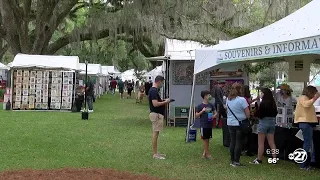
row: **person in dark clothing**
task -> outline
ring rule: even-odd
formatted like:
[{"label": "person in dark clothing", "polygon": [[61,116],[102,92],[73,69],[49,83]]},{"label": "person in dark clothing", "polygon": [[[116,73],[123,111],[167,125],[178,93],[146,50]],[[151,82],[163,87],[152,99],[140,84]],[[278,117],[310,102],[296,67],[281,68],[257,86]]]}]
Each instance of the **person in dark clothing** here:
[{"label": "person in dark clothing", "polygon": [[[248,156],[253,156],[253,153],[251,151],[252,138],[251,133],[252,135],[252,130],[250,127],[248,130],[243,133],[243,151],[242,155],[243,154],[245,153]],[[251,102],[252,104],[251,98],[252,100],[251,96],[250,89],[248,85],[244,85],[243,88],[243,96],[246,100],[248,104],[249,109],[251,112]]]},{"label": "person in dark clothing", "polygon": [[212,159],[212,157],[209,151],[209,141],[212,137],[212,125],[213,119],[217,116],[214,105],[209,102],[212,98],[210,92],[211,91],[202,91],[201,94],[202,99],[203,97],[203,102],[196,107],[196,118],[200,118],[201,132],[201,138],[203,141],[203,149],[204,149],[202,157],[208,159]]},{"label": "person in dark clothing", "polygon": [[264,150],[265,139],[267,136],[267,140],[270,147],[273,158],[276,158],[276,147],[274,139],[275,127],[275,120],[278,113],[276,104],[272,93],[270,89],[266,88],[263,88],[261,94],[262,100],[257,111],[257,115],[259,119],[258,130],[258,157],[251,163],[254,164],[261,164],[263,156],[265,149]]},{"label": "person in dark clothing", "polygon": [[127,83],[127,89],[128,97],[126,97],[131,99],[132,95],[133,88],[133,84],[130,79]]},{"label": "person in dark clothing", "polygon": [[157,142],[160,130],[161,132],[163,128],[165,109],[165,105],[169,103],[171,99],[168,99],[162,100],[158,92],[158,89],[162,87],[164,79],[162,76],[157,76],[153,85],[149,90],[148,94],[149,94],[148,98],[150,111],[149,117],[152,123],[153,136],[152,139],[153,159],[165,159],[165,155],[158,153],[157,148]]},{"label": "person in dark clothing", "polygon": [[91,80],[90,76],[88,76],[88,80],[86,84],[86,94],[87,98],[88,110],[89,108],[88,112],[93,112],[93,103],[94,89],[94,85],[92,81]]},{"label": "person in dark clothing", "polygon": [[224,86],[224,84],[223,82],[219,82],[215,89],[214,93],[215,101],[215,109],[216,109],[218,114],[216,120],[216,128],[219,128],[219,124],[222,117],[226,117],[226,113],[223,103],[224,105],[223,101],[224,103],[223,97],[224,95],[222,87]]},{"label": "person in dark clothing", "polygon": [[152,82],[145,82],[145,92],[148,97],[149,90],[152,86]]}]

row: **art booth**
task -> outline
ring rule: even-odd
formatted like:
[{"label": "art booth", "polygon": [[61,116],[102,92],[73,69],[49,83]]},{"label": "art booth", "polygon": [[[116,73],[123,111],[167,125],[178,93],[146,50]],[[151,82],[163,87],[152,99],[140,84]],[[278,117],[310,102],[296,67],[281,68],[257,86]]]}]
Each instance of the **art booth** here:
[{"label": "art booth", "polygon": [[53,56],[37,55],[17,54],[10,65],[11,77],[11,94],[12,110],[71,110],[75,98],[76,80],[76,73],[79,69],[79,57],[75,56]]}]

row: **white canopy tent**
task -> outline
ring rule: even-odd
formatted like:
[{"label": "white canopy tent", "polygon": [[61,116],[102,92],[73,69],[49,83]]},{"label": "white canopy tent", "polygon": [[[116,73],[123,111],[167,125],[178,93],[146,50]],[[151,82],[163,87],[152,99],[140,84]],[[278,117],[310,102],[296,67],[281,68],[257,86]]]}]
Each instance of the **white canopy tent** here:
[{"label": "white canopy tent", "polygon": [[107,71],[109,75],[113,76],[114,78],[118,76],[118,78],[121,74],[121,72],[114,66],[106,66],[103,68],[107,70],[105,71]]},{"label": "white canopy tent", "polygon": [[17,54],[14,59],[12,63],[10,64],[10,68],[26,68],[35,67],[49,69],[55,69],[74,70],[79,70],[79,57],[77,56],[56,56],[38,55],[18,54]]},{"label": "white canopy tent", "polygon": [[9,67],[1,63],[0,64],[0,70],[9,70]]},{"label": "white canopy tent", "polygon": [[[88,64],[87,67],[87,74],[90,75],[102,76],[103,75],[102,73],[102,69],[100,64]],[[86,64],[84,63],[80,63],[80,68],[81,70],[80,74],[85,74],[86,72],[85,73],[86,69]]]},{"label": "white canopy tent", "polygon": [[131,69],[126,71],[122,73],[121,74],[121,78],[123,81],[128,80],[134,80],[138,79],[136,78],[134,69]]},{"label": "white canopy tent", "polygon": [[[301,75],[306,77],[308,80],[310,68],[310,62],[319,59],[320,49],[320,23],[318,20],[318,10],[320,7],[320,0],[313,0],[302,8],[288,16],[264,28],[227,42],[215,46],[214,49],[208,50],[202,49],[197,50],[195,63],[193,89],[195,80],[197,74],[203,71],[229,65],[234,62],[241,63],[249,61],[265,59],[272,60],[279,58],[283,58],[280,60],[289,60],[292,56],[303,55],[307,55],[303,61],[307,59],[309,66],[305,67]],[[188,126],[190,126],[192,115],[190,112]],[[190,108],[192,107],[193,93],[192,94]],[[187,142],[189,137],[189,129],[188,127],[187,138]],[[300,75],[297,71],[293,73]],[[290,66],[290,68],[294,68],[294,66]]]},{"label": "white canopy tent", "polygon": [[143,76],[147,78],[151,77],[152,81],[154,81],[155,77],[159,75],[163,76],[163,65],[159,66],[156,67],[152,70],[148,72]]}]

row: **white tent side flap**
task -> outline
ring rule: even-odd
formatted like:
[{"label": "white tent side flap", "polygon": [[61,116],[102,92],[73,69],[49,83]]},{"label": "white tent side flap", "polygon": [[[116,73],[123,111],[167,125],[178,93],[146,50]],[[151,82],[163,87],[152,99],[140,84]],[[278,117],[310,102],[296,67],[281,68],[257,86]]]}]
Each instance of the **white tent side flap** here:
[{"label": "white tent side flap", "polygon": [[11,68],[23,68],[34,67],[50,69],[57,69],[59,68],[69,70],[79,70],[79,57],[77,56],[57,56],[37,55],[17,54],[14,59],[12,63],[10,65]]},{"label": "white tent side flap", "polygon": [[215,49],[209,48],[206,48],[202,49],[196,49],[195,56],[196,56],[195,61],[194,70],[194,74],[197,74],[208,69],[217,65],[217,59],[218,51]]},{"label": "white tent side flap", "polygon": [[303,54],[320,54],[320,22],[318,18],[318,13],[320,6],[320,0],[314,0],[295,12],[284,18],[268,26],[251,33],[219,45],[219,60],[221,63],[268,58],[288,56]]}]

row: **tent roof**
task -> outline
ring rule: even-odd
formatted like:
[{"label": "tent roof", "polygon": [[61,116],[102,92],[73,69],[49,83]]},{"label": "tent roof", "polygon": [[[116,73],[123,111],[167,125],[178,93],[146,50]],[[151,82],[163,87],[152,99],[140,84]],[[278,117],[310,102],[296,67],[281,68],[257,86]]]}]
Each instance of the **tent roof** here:
[{"label": "tent roof", "polygon": [[169,39],[167,38],[165,42],[165,57],[171,58],[169,59],[172,60],[194,60],[195,58],[195,49],[203,48],[208,47],[213,47],[211,46],[205,45],[198,42],[192,41],[185,41],[173,39]]},{"label": "tent roof", "polygon": [[110,74],[120,74],[121,72],[114,66],[103,66],[104,71],[106,71]]},{"label": "tent roof", "polygon": [[0,70],[8,70],[9,68],[9,67],[1,63],[0,64]]},{"label": "tent roof", "polygon": [[[102,69],[100,64],[88,64],[87,69],[87,74],[92,75],[102,75]],[[85,63],[80,63],[80,68],[81,70],[80,74],[85,74],[86,67]]]},{"label": "tent roof", "polygon": [[320,0],[314,0],[295,12],[284,18],[268,26],[251,33],[222,44],[217,47],[219,50],[219,61],[224,62],[269,58],[276,57],[297,55],[298,54],[314,54],[320,52],[320,22],[318,19],[318,11],[320,7]]},{"label": "tent roof", "polygon": [[18,54],[17,54],[14,59],[12,63],[10,65],[11,68],[21,68],[34,67],[50,69],[57,69],[55,68],[70,70],[79,70],[79,57],[77,56],[58,56],[38,55]]}]

